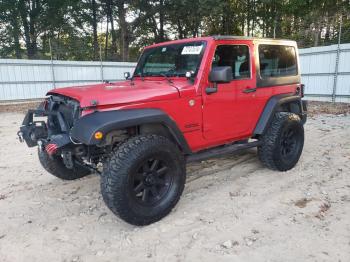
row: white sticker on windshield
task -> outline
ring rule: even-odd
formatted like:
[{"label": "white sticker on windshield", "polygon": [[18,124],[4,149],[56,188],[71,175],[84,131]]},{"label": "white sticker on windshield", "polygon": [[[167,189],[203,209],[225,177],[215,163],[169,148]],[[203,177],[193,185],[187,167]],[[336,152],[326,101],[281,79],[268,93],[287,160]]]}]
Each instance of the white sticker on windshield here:
[{"label": "white sticker on windshield", "polygon": [[166,52],[167,48],[165,47],[163,47],[161,51],[164,52]]},{"label": "white sticker on windshield", "polygon": [[203,46],[185,46],[182,51],[181,54],[182,55],[199,55],[201,53],[202,47]]}]

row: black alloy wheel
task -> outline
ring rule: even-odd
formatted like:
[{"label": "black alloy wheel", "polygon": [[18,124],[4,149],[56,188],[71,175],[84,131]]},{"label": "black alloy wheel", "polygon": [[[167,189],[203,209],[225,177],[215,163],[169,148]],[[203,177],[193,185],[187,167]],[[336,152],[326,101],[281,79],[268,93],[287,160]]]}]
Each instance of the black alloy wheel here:
[{"label": "black alloy wheel", "polygon": [[165,137],[157,135],[141,135],[130,138],[113,151],[104,166],[103,172],[101,175],[101,193],[106,204],[112,212],[127,222],[134,225],[147,225],[152,223],[158,221],[169,213],[179,200],[184,188],[186,177],[186,171],[184,155],[174,143]]},{"label": "black alloy wheel", "polygon": [[296,132],[294,132],[294,130],[290,128],[283,130],[281,137],[281,147],[280,145],[281,153],[282,157],[283,157],[286,159],[290,158],[288,157],[293,157],[294,154],[298,152],[294,149],[296,149],[298,145],[298,141]]},{"label": "black alloy wheel", "polygon": [[138,169],[136,174],[132,175],[131,180],[130,187],[131,193],[140,204],[147,205],[154,205],[165,196],[168,192],[172,184],[174,175],[169,168],[168,164],[164,160],[159,157],[146,160]]}]

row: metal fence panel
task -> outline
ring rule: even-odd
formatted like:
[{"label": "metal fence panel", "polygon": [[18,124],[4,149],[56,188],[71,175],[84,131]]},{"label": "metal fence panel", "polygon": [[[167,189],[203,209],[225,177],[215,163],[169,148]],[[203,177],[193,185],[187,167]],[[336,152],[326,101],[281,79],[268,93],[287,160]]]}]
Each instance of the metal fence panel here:
[{"label": "metal fence panel", "polygon": [[[44,97],[47,91],[53,88],[91,84],[100,82],[104,80],[114,81],[123,79],[123,73],[127,71],[132,72],[136,64],[125,62],[98,62],[76,61],[56,61],[32,60],[0,59],[0,101],[40,98]],[[299,50],[301,63],[302,81],[306,86],[305,93],[307,99],[312,100],[325,101],[350,102],[350,62],[350,44],[343,44],[339,46],[337,45],[319,47],[315,47]],[[337,57],[339,62],[337,67]]]},{"label": "metal fence panel", "polygon": [[[350,44],[343,44],[341,45],[335,45],[320,47],[315,47],[299,50],[301,63],[302,81],[306,85],[305,93],[307,99],[321,101],[332,101],[333,97],[335,102],[350,102],[350,65],[348,61],[350,61]],[[337,67],[337,59],[339,59],[338,68]]]},{"label": "metal fence panel", "polygon": [[97,62],[75,61],[60,61],[30,60],[0,59],[0,101],[4,101],[41,98],[50,90],[54,88],[100,83],[104,80],[114,81],[123,79],[123,72],[132,72],[136,64],[125,62]]}]

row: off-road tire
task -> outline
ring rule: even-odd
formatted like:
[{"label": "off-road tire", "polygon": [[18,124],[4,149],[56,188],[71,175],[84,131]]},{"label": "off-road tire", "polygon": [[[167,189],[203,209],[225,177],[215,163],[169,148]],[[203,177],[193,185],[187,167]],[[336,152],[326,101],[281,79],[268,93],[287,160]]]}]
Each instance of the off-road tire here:
[{"label": "off-road tire", "polygon": [[63,180],[73,180],[81,178],[91,174],[91,171],[85,167],[79,166],[75,163],[73,169],[69,169],[64,165],[63,160],[60,156],[56,155],[54,155],[50,157],[45,150],[38,150],[39,161],[44,169],[51,174]]},{"label": "off-road tire", "polygon": [[[186,173],[184,157],[176,145],[166,138],[158,135],[140,135],[131,138],[122,144],[112,152],[107,162],[105,163],[101,177],[101,192],[105,203],[111,211],[125,221],[131,224],[140,226],[150,224],[158,221],[169,213],[179,200],[184,188],[186,177]],[[158,158],[169,166],[168,175],[172,177],[171,183],[165,194],[161,197],[153,204],[146,204],[136,198],[134,190],[135,181],[133,177],[140,173],[139,166],[142,166],[141,179],[147,176],[143,169],[146,162],[148,166],[148,159],[156,159]],[[142,191],[142,195],[146,192]]]},{"label": "off-road tire", "polygon": [[[273,170],[286,171],[292,169],[297,163],[301,155],[304,143],[304,130],[302,122],[299,116],[295,114],[286,112],[279,112],[275,114],[271,124],[266,131],[266,133],[259,139],[262,143],[258,148],[258,154],[259,158],[264,165],[269,168]],[[292,137],[295,145],[291,151],[290,149],[289,155],[283,156],[283,152],[288,152],[283,148],[285,145],[285,133],[290,131],[289,130],[293,133]]]}]

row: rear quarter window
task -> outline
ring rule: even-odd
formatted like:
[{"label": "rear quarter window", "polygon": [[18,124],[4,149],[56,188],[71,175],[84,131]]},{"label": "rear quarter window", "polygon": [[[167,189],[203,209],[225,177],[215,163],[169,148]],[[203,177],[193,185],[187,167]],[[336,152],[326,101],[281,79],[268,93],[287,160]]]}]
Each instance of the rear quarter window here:
[{"label": "rear quarter window", "polygon": [[294,76],[298,74],[297,64],[297,60],[295,47],[291,46],[277,45],[269,45],[263,44],[259,46],[259,54],[260,70],[260,74],[261,78],[281,77]]}]

